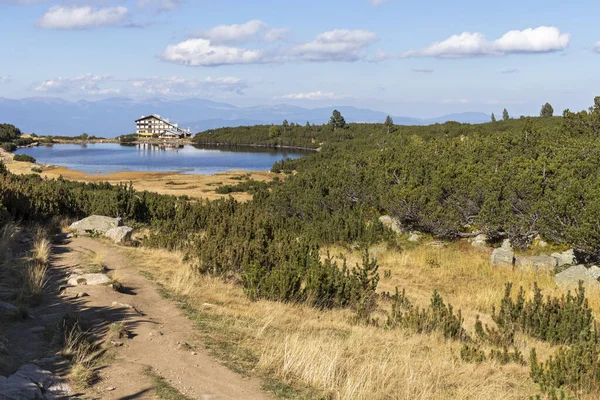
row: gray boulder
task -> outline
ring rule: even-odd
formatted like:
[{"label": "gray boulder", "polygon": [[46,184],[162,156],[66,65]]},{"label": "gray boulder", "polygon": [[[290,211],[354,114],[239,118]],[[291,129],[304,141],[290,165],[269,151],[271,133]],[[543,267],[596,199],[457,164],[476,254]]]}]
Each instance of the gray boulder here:
[{"label": "gray boulder", "polygon": [[513,267],[515,259],[515,254],[513,250],[509,240],[505,240],[500,248],[495,249],[490,257],[490,262],[491,266],[496,267]]},{"label": "gray boulder", "polygon": [[600,284],[595,276],[599,272],[595,269],[593,270],[587,268],[583,265],[577,265],[569,268],[560,273],[555,276],[555,281],[558,286],[564,289],[573,289],[578,287],[579,281],[583,281],[587,285],[597,286],[600,287]]},{"label": "gray boulder", "polygon": [[9,303],[3,302],[0,301],[0,313],[7,312],[11,312],[17,309],[17,307]]},{"label": "gray boulder", "polygon": [[517,257],[515,261],[515,265],[517,269],[524,270],[530,270],[542,272],[554,272],[557,265],[557,259],[553,257],[549,256],[541,255],[543,256],[529,256]]},{"label": "gray boulder", "polygon": [[114,218],[103,216],[92,215],[92,216],[83,219],[72,224],[71,223],[70,229],[82,234],[93,232],[98,232],[103,234],[110,230],[110,229],[118,227],[122,225],[122,221],[121,218]]},{"label": "gray boulder", "polygon": [[596,279],[600,279],[600,269],[599,267],[594,265],[595,266],[591,266],[588,270],[591,275]]},{"label": "gray boulder", "polygon": [[483,248],[488,247],[488,242],[487,244],[488,239],[487,235],[483,234],[479,234],[471,241],[471,245],[474,247],[479,248]]},{"label": "gray boulder", "polygon": [[28,364],[23,366],[11,376],[7,377],[0,376],[0,399],[21,400],[55,399],[64,398],[72,394],[72,389],[57,376],[50,372],[32,364]]},{"label": "gray boulder", "polygon": [[576,261],[576,260],[573,248],[562,253],[555,253],[551,254],[551,256],[557,259],[557,266],[560,267],[566,265],[574,265]]},{"label": "gray boulder", "polygon": [[82,274],[84,275],[75,274],[71,275],[68,280],[67,284],[70,286],[91,286],[106,285],[110,283],[111,281],[109,277],[103,274],[97,273],[93,273],[91,274]]},{"label": "gray boulder", "polygon": [[402,234],[403,230],[399,222],[392,218],[392,217],[385,215],[386,216],[381,216],[379,219],[382,224],[386,227],[390,228],[393,232],[400,234]]},{"label": "gray boulder", "polygon": [[104,236],[113,240],[115,243],[120,244],[124,243],[130,240],[133,230],[132,228],[125,226],[121,226],[110,229],[104,233]]},{"label": "gray boulder", "polygon": [[421,236],[420,232],[411,232],[408,238],[408,241],[413,242],[419,242],[421,238]]}]

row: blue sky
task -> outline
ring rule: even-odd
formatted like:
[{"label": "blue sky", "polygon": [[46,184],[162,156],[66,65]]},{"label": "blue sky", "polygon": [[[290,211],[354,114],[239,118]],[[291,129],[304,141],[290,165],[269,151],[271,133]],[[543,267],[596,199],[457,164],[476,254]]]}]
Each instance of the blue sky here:
[{"label": "blue sky", "polygon": [[75,100],[114,97],[150,98],[154,97],[173,98],[199,97],[241,105],[289,103],[307,107],[350,105],[381,110],[396,115],[427,117],[462,111],[500,112],[506,107],[513,116],[536,114],[543,103],[549,100],[557,111],[587,109],[595,95],[600,95],[600,30],[596,29],[600,6],[594,1],[569,2],[549,0],[487,2],[466,0],[417,2],[398,0],[255,0],[64,0],[0,0],[0,97],[17,98],[45,96]]}]

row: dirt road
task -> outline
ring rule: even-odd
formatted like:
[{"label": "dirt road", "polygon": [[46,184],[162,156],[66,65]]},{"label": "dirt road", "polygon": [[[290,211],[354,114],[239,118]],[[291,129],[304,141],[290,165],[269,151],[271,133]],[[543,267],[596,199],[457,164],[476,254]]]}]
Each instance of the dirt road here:
[{"label": "dirt road", "polygon": [[100,381],[91,389],[95,392],[90,394],[105,399],[153,398],[154,379],[146,372],[149,368],[184,395],[194,399],[269,399],[273,397],[260,389],[260,381],[243,377],[231,371],[210,357],[203,348],[202,343],[195,339],[193,324],[173,302],[161,297],[155,284],[142,276],[126,262],[118,247],[91,238],[74,238],[57,248],[54,263],[61,268],[72,269],[83,266],[93,253],[100,254],[108,270],[125,286],[125,293],[119,293],[106,286],[80,286],[69,288],[65,296],[73,299],[77,293],[86,292],[89,296],[79,298],[78,310],[84,318],[93,322],[96,332],[103,334],[112,322],[122,322],[131,333],[130,338],[119,339],[115,348],[116,359],[99,370]]}]

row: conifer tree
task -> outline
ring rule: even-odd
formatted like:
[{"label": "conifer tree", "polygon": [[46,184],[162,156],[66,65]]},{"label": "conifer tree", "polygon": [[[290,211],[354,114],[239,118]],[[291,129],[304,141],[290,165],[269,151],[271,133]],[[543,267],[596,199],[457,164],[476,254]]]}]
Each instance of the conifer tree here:
[{"label": "conifer tree", "polygon": [[394,124],[393,119],[388,115],[386,118],[385,123],[386,128],[387,126],[387,133],[389,134]]},{"label": "conifer tree", "polygon": [[492,113],[491,116],[491,122],[496,122],[496,118],[494,113]]},{"label": "conifer tree", "polygon": [[333,128],[334,132],[337,128],[344,128],[346,127],[346,123],[344,118],[338,110],[334,110],[330,119],[329,123]]},{"label": "conifer tree", "polygon": [[544,104],[541,109],[540,114],[541,117],[552,117],[553,115],[554,110],[552,106],[548,102]]},{"label": "conifer tree", "polygon": [[510,118],[509,115],[509,114],[506,108],[503,111],[503,115],[502,117],[504,121],[506,121]]}]

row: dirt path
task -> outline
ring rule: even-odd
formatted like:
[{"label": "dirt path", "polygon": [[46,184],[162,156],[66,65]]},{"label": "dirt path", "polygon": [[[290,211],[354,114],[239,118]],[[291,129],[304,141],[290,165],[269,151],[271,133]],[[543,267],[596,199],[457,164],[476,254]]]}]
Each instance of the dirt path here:
[{"label": "dirt path", "polygon": [[99,371],[100,381],[92,389],[95,396],[105,399],[153,398],[153,378],[144,372],[149,368],[186,396],[195,399],[269,399],[274,397],[261,390],[259,380],[245,378],[233,372],[210,357],[205,351],[201,343],[195,339],[193,323],[172,302],[161,297],[155,284],[141,276],[134,268],[128,265],[119,248],[91,238],[74,238],[59,249],[55,262],[63,267],[76,267],[83,264],[92,252],[102,255],[104,263],[126,288],[125,293],[119,293],[106,286],[81,286],[69,288],[66,295],[71,299],[80,291],[90,295],[77,299],[79,311],[83,317],[94,322],[94,329],[107,330],[111,322],[123,322],[131,334],[131,339],[119,339],[120,347],[115,347],[116,359]]}]

